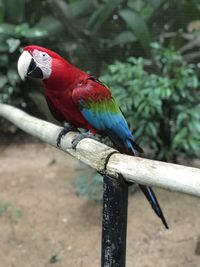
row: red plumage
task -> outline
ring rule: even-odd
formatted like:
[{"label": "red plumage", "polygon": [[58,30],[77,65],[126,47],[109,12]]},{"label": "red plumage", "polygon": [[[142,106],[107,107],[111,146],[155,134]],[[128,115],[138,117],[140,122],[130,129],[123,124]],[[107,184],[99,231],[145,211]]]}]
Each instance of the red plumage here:
[{"label": "red plumage", "polygon": [[[98,131],[91,125],[88,122],[83,116],[80,111],[80,110],[72,98],[73,91],[76,87],[76,96],[77,100],[82,98],[81,91],[79,95],[78,87],[85,86],[85,90],[89,93],[84,95],[86,101],[90,97],[96,100],[101,99],[108,96],[110,97],[111,95],[110,91],[104,86],[100,83],[96,82],[90,75],[71,64],[66,60],[60,56],[56,53],[48,49],[37,46],[28,46],[23,49],[28,51],[32,54],[34,50],[37,50],[48,53],[52,59],[52,73],[48,79],[43,80],[47,102],[51,111],[56,118],[61,121],[65,120],[71,124],[77,127],[82,128],[89,130],[94,134]],[[95,83],[95,90],[89,90]]]},{"label": "red plumage", "polygon": [[[119,150],[123,153],[134,155],[135,151],[142,152],[142,149],[135,143],[134,138],[123,115],[117,105],[117,113],[110,109],[101,106],[100,110],[91,113],[91,110],[84,110],[83,105],[81,105],[81,101],[86,103],[90,102],[96,104],[109,102],[112,106],[114,99],[112,99],[111,93],[108,88],[92,76],[75,67],[56,53],[48,49],[41,47],[32,45],[24,48],[24,50],[29,52],[32,56],[32,60],[28,56],[28,69],[24,75],[32,74],[34,78],[33,72],[37,70],[37,75],[42,78],[45,90],[45,95],[50,109],[53,115],[60,121],[66,121],[72,125],[81,128],[89,130],[94,134],[101,130],[107,134]],[[166,221],[152,188],[148,186],[140,185],[141,189],[150,203],[156,214],[160,217],[166,228],[168,228]],[[62,134],[59,140],[59,134],[57,142],[61,140]],[[46,60],[48,60],[48,64],[44,64]],[[92,126],[89,122],[90,121],[95,126]],[[36,52],[38,56],[34,56]],[[32,63],[33,57],[35,61]],[[103,100],[111,100],[109,101],[101,101]],[[46,58],[42,56],[48,56]],[[34,68],[30,68],[31,65]]]}]

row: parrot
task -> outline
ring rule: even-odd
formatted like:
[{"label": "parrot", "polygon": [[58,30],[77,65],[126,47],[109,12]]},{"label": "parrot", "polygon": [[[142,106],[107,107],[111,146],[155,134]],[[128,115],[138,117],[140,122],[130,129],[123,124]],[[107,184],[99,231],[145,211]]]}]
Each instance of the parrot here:
[{"label": "parrot", "polygon": [[[139,153],[143,153],[143,149],[137,144],[123,113],[108,87],[105,85],[94,76],[86,72],[75,66],[55,52],[49,49],[35,45],[27,45],[23,50],[18,60],[17,66],[19,75],[23,81],[26,78],[32,78],[41,80],[44,88],[44,92],[49,109],[54,117],[59,121],[68,123],[59,134],[57,140],[57,144],[59,147],[62,137],[70,131],[76,130],[81,128],[87,131],[79,134],[72,142],[73,148],[84,138],[88,137],[91,138],[98,134],[101,136],[107,136],[111,141],[116,149],[121,153],[134,156]],[[169,228],[157,199],[151,187],[140,184],[139,187],[149,202],[154,211],[167,229]]]}]

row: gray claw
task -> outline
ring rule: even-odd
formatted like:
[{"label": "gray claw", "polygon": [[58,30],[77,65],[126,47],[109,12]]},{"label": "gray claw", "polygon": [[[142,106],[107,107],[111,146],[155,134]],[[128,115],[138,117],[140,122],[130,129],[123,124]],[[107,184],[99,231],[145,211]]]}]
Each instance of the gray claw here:
[{"label": "gray claw", "polygon": [[84,132],[86,133],[81,133],[75,137],[72,141],[72,149],[76,149],[77,146],[79,142],[83,139],[88,138],[95,139],[93,134],[90,132]]},{"label": "gray claw", "polygon": [[64,127],[59,134],[56,141],[57,141],[57,147],[61,148],[60,147],[60,145],[62,137],[65,136],[68,132],[73,131],[77,131],[77,128],[75,126],[67,124],[65,124]]}]

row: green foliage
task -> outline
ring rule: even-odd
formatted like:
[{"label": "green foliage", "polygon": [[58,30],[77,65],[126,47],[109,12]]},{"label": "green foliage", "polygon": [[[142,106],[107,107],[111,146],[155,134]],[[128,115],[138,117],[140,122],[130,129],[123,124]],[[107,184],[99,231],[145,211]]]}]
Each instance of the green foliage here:
[{"label": "green foliage", "polygon": [[74,186],[77,190],[77,196],[82,197],[88,197],[93,200],[97,202],[101,201],[102,199],[102,177],[92,169],[81,164],[82,168],[80,170],[81,176],[75,181]]},{"label": "green foliage", "polygon": [[157,43],[152,44],[154,59],[152,60],[132,57],[128,58],[126,62],[116,62],[108,67],[101,79],[111,88],[128,120],[136,137],[143,145],[151,148],[154,158],[170,161],[176,161],[177,156],[185,156],[190,157],[200,156],[200,127],[199,123],[200,119],[200,101],[199,80],[195,69],[195,65],[187,64],[183,60],[182,56],[172,48],[165,49]]},{"label": "green foliage", "polygon": [[[17,40],[13,39],[10,35],[9,37],[2,35],[0,35],[0,102],[7,103],[17,104],[21,101],[22,103],[22,99],[20,100],[20,99],[19,77],[17,72],[15,63],[17,59],[16,55],[13,54],[14,52],[17,48],[19,44]],[[0,32],[2,31],[2,27],[0,24]]]},{"label": "green foliage", "polygon": [[[21,0],[17,1],[9,0],[0,0],[0,101],[17,105],[22,107],[29,106],[33,101],[38,108],[37,98],[34,99],[33,92],[30,98],[29,91],[40,87],[38,84],[30,83],[29,88],[20,82],[19,78],[16,72],[17,59],[23,46],[30,44],[36,44],[49,47],[49,48],[57,51],[72,62],[82,68],[91,72],[96,75],[100,74],[107,64],[113,63],[114,58],[121,61],[126,58],[134,55],[136,57],[142,56],[150,58],[151,54],[150,44],[151,39],[158,40],[163,43],[172,44],[183,52],[184,58],[190,61],[196,61],[200,54],[194,44],[191,48],[191,43],[198,37],[200,32],[198,24],[200,13],[200,7],[199,2],[194,0],[190,1],[186,0],[176,1],[153,0],[149,1],[145,0],[139,0],[135,1],[129,0],[105,0],[101,1],[91,0],[37,0],[31,1]],[[190,31],[188,35],[186,31]]]}]

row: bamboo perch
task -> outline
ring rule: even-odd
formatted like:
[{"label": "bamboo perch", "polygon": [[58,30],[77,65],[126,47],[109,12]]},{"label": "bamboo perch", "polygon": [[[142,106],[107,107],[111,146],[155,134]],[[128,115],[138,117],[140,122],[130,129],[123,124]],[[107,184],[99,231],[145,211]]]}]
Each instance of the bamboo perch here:
[{"label": "bamboo perch", "polygon": [[[122,174],[126,181],[155,186],[171,190],[182,192],[200,197],[200,169],[162,162],[124,155],[119,153],[113,153],[115,150],[95,140],[89,139],[83,139],[77,146],[76,150],[71,149],[71,142],[78,133],[70,132],[62,139],[60,149],[70,154],[98,171],[103,172],[112,176],[118,178],[119,174]],[[25,132],[38,138],[47,143],[56,147],[56,139],[61,129],[62,128],[53,124],[36,118],[14,107],[4,104],[0,104],[0,115],[14,124]]]}]

